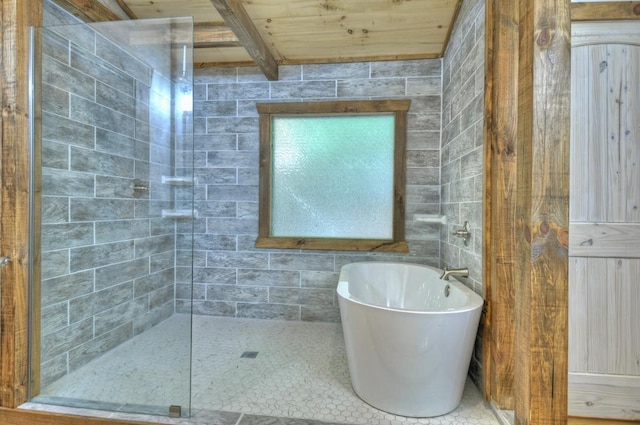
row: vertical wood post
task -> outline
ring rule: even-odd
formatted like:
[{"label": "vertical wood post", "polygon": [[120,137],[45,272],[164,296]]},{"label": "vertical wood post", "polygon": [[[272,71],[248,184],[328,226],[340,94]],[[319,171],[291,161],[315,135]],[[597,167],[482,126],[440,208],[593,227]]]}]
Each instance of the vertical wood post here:
[{"label": "vertical wood post", "polygon": [[518,180],[516,214],[517,279],[515,313],[515,416],[516,424],[564,424],[567,419],[567,353],[569,164],[570,106],[570,0],[519,0],[520,25],[518,107],[518,145],[516,159]]},{"label": "vertical wood post", "polygon": [[486,3],[486,44],[485,131],[485,242],[484,246],[486,299],[488,303],[483,339],[484,392],[499,408],[512,410],[514,402],[514,313],[517,257],[515,252],[516,220],[515,216],[517,184],[516,178],[517,118],[518,60],[518,3],[511,0],[493,0]]},{"label": "vertical wood post", "polygon": [[40,24],[42,17],[41,2],[37,0],[1,0],[1,66],[2,130],[1,144],[0,245],[0,255],[9,257],[9,263],[0,269],[0,406],[13,408],[26,401],[28,396],[29,356],[28,319],[29,299],[29,255],[28,251],[29,209],[29,146],[28,113],[29,77],[28,73],[29,25]]}]

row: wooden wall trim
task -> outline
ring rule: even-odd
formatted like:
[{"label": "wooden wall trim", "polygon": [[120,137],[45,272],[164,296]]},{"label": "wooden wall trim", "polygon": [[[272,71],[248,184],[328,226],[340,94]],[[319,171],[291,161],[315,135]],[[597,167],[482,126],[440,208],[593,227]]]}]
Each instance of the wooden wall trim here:
[{"label": "wooden wall trim", "polygon": [[640,2],[635,1],[621,1],[617,2],[577,2],[571,4],[571,21],[600,21],[623,20],[635,20],[640,19]]},{"label": "wooden wall trim", "polygon": [[489,393],[485,392],[499,408],[512,410],[514,390],[514,331],[515,265],[516,261],[514,249],[515,243],[516,169],[518,58],[518,3],[511,0],[495,0],[487,5],[487,42],[485,102],[485,227],[484,255],[485,259],[485,297],[488,301],[484,332],[486,338],[483,344],[483,369],[485,385],[490,387]]},{"label": "wooden wall trim", "polygon": [[213,67],[222,68],[248,67],[254,67],[256,66],[255,62],[251,61],[244,61],[242,62],[194,62],[193,66],[195,70],[198,69],[215,68]]},{"label": "wooden wall trim", "polygon": [[54,0],[58,5],[73,15],[85,22],[92,22],[115,21],[121,20],[120,16],[113,12],[97,0]]},{"label": "wooden wall trim", "polygon": [[149,422],[132,421],[83,416],[75,416],[63,414],[22,409],[12,409],[0,408],[0,424],[15,425],[113,425],[149,425]]},{"label": "wooden wall trim", "polygon": [[368,56],[348,57],[342,56],[336,57],[314,58],[312,62],[308,59],[294,59],[282,58],[278,60],[278,64],[283,65],[297,65],[320,64],[342,63],[363,62],[397,61],[408,60],[437,59],[443,56],[439,53],[432,54],[430,53],[426,53],[422,54],[409,54],[387,55]]},{"label": "wooden wall trim", "polygon": [[567,422],[568,276],[569,170],[570,121],[570,4],[568,0],[519,0],[520,30],[519,59],[517,177],[518,194],[516,210],[517,228],[516,239],[517,259],[515,321],[516,360],[515,365],[515,424],[561,424]]},{"label": "wooden wall trim", "polygon": [[13,408],[27,400],[28,395],[29,353],[28,311],[29,307],[29,256],[28,247],[29,225],[29,153],[28,112],[29,74],[28,70],[29,26],[40,24],[42,19],[41,1],[25,0],[2,0],[2,27],[1,86],[2,99],[1,180],[2,185],[0,215],[0,254],[11,258],[8,264],[0,269],[1,288],[0,307],[0,354],[1,380],[0,406]]},{"label": "wooden wall trim", "polygon": [[[277,60],[279,65],[298,65],[321,64],[341,63],[360,62],[400,61],[405,60],[412,60],[435,59],[441,58],[441,54],[401,55],[366,57],[346,57],[324,58],[316,59],[312,62],[305,60],[297,59],[299,60],[281,59]],[[194,68],[205,68],[220,67],[224,68],[231,67],[256,67],[255,61],[244,61],[242,62],[198,62],[194,63]],[[195,28],[194,36],[198,38],[198,29]]]}]

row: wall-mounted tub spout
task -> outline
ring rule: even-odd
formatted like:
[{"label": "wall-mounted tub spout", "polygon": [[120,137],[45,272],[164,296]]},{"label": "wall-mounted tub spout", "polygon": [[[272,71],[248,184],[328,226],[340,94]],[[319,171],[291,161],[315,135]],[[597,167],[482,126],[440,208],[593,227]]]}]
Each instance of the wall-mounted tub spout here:
[{"label": "wall-mounted tub spout", "polygon": [[452,276],[468,277],[469,275],[469,268],[450,269],[447,267],[445,267],[443,272],[440,277],[440,279],[448,281],[449,280],[449,276],[454,275]]}]

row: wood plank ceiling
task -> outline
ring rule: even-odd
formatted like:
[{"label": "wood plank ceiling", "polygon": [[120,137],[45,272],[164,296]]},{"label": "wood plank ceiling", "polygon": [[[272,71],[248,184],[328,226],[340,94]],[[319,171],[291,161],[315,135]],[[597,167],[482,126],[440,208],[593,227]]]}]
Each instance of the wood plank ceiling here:
[{"label": "wood plank ceiling", "polygon": [[[436,58],[444,54],[450,33],[462,1],[458,0],[203,0],[101,0],[97,6],[105,5],[114,13],[110,20],[127,16],[132,19],[192,16],[196,25],[194,63],[198,66],[240,66],[256,63],[272,80],[275,65]],[[98,0],[56,0],[60,3],[73,4],[76,9],[86,9],[88,4],[95,4]]]}]

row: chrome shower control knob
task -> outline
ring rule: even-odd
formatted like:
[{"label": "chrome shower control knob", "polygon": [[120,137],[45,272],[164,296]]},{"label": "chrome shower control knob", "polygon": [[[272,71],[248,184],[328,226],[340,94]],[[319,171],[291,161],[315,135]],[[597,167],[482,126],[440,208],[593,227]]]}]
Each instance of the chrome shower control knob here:
[{"label": "chrome shower control knob", "polygon": [[453,235],[459,238],[462,238],[465,245],[466,247],[471,236],[471,233],[468,221],[465,221],[464,224],[463,228],[461,229],[454,230]]}]

